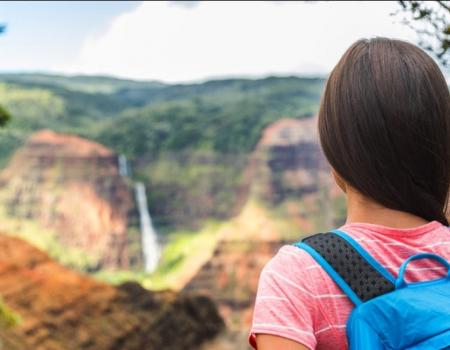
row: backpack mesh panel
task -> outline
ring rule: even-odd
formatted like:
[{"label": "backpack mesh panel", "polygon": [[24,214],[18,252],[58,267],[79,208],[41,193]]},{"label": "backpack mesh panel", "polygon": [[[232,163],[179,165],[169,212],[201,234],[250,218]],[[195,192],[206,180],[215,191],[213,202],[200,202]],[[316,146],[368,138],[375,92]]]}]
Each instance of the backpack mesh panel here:
[{"label": "backpack mesh panel", "polygon": [[394,285],[384,277],[356,251],[357,250],[344,239],[333,233],[330,232],[326,233],[320,233],[301,240],[310,246],[320,254],[333,268],[350,287],[359,298],[364,302],[394,290]]}]

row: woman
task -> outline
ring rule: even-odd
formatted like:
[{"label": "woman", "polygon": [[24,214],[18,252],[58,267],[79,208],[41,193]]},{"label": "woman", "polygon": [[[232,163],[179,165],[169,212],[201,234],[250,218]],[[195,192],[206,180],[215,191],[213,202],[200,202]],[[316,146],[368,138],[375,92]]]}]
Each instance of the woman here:
[{"label": "woman", "polygon": [[[347,200],[347,221],[340,229],[352,237],[392,274],[397,277],[399,267],[404,260],[419,252],[430,252],[450,260],[450,235],[446,213],[450,182],[450,99],[448,86],[438,66],[424,51],[407,42],[382,38],[359,40],[348,49],[330,75],[323,96],[319,113],[319,132],[322,148],[332,168],[335,181],[345,193]],[[284,246],[265,267],[261,273],[249,343],[259,350],[347,349],[346,323],[354,305],[312,257],[305,251],[293,246]],[[420,260],[408,269],[408,281],[436,279],[445,273],[445,268],[427,260]]]}]

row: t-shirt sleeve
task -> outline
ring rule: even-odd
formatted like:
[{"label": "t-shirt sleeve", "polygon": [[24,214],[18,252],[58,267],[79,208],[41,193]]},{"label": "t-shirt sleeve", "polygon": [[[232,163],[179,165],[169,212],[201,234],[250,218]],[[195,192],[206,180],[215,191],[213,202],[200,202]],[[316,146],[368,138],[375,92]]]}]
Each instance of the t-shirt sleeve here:
[{"label": "t-shirt sleeve", "polygon": [[305,252],[293,246],[284,246],[279,251],[265,266],[260,275],[253,316],[253,321],[249,337],[250,345],[256,350],[256,334],[261,333],[275,335],[290,339],[302,344],[311,349],[316,349],[317,342],[314,331],[318,310],[312,289],[308,269],[318,264]]}]

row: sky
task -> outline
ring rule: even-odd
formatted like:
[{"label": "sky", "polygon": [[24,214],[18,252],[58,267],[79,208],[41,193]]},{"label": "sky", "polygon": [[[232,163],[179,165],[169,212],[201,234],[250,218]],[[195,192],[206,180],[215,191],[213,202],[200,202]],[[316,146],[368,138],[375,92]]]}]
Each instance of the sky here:
[{"label": "sky", "polygon": [[8,24],[6,33],[0,36],[0,71],[105,75],[142,80],[158,80],[166,82],[188,82],[227,77],[261,77],[271,75],[291,75],[326,76],[349,45],[358,39],[364,37],[385,36],[417,42],[417,34],[401,22],[402,17],[390,15],[400,9],[397,1],[339,2],[304,1],[294,2],[180,2],[172,1],[150,2],[122,1],[102,2],[90,1],[84,2],[0,2],[0,23]]}]

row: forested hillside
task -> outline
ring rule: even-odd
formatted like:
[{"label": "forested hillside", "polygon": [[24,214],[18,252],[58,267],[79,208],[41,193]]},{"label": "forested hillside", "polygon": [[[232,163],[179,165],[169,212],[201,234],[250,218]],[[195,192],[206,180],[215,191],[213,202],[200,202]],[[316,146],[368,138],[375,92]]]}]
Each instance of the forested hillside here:
[{"label": "forested hillside", "polygon": [[0,103],[10,111],[13,117],[8,126],[0,131],[0,167],[4,167],[12,154],[26,139],[34,131],[47,128],[55,131],[74,134],[97,141],[128,157],[136,176],[145,182],[149,189],[149,205],[157,224],[194,227],[210,218],[226,218],[232,214],[247,157],[255,146],[264,127],[282,117],[301,118],[310,116],[316,112],[323,86],[323,79],[290,77],[271,77],[256,80],[246,79],[215,80],[202,83],[170,85],[157,82],[140,82],[104,77],[75,76],[71,77],[40,74],[0,74]]},{"label": "forested hillside", "polygon": [[13,121],[2,133],[0,148],[2,152],[2,163],[29,132],[44,128],[80,134],[103,143],[134,158],[150,154],[154,157],[161,152],[185,149],[208,149],[224,153],[248,152],[254,145],[262,128],[269,123],[283,116],[302,117],[309,115],[316,110],[323,83],[322,79],[309,79],[292,77],[284,78],[273,77],[257,80],[236,79],[211,81],[200,84],[168,85],[155,82],[139,82],[100,77],[71,77],[36,74],[2,74],[0,78],[0,103],[7,107],[14,116]]}]

